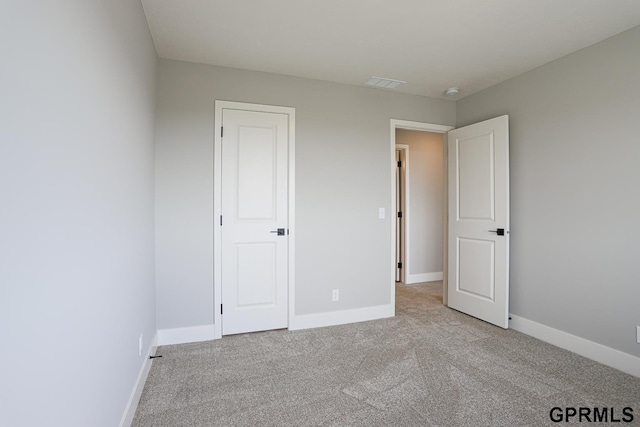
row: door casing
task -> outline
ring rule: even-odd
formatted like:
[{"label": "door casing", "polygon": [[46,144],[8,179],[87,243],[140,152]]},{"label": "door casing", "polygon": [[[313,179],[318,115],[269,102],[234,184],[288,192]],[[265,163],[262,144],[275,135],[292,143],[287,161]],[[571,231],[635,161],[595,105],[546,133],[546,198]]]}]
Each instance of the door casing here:
[{"label": "door casing", "polygon": [[214,174],[213,178],[214,190],[213,228],[214,240],[214,302],[214,339],[222,338],[222,316],[221,312],[222,290],[221,261],[221,228],[220,224],[222,193],[222,164],[221,160],[222,148],[222,113],[224,109],[230,109],[259,112],[288,114],[288,130],[289,134],[288,149],[288,222],[289,232],[288,255],[288,323],[289,327],[295,312],[295,181],[295,109],[296,108],[216,100],[215,104],[214,125],[214,150],[213,154]]}]

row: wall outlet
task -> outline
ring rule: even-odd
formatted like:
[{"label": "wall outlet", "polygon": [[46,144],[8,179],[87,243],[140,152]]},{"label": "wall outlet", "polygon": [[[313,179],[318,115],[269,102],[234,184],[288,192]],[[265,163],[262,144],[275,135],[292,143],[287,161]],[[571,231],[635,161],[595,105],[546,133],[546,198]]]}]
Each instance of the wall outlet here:
[{"label": "wall outlet", "polygon": [[637,338],[637,343],[639,343],[640,345],[640,326],[637,326],[637,335],[636,340]]},{"label": "wall outlet", "polygon": [[338,301],[339,299],[339,291],[338,289],[334,289],[333,291],[332,289],[332,301]]},{"label": "wall outlet", "polygon": [[143,334],[140,334],[139,339],[139,356],[142,356],[143,344]]}]

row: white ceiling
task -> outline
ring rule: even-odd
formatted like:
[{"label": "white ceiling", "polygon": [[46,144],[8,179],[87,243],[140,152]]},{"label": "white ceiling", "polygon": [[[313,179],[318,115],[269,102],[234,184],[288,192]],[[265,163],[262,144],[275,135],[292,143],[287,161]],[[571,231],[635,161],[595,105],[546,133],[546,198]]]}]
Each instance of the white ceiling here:
[{"label": "white ceiling", "polygon": [[159,57],[357,85],[361,85],[373,75],[409,82],[395,91],[440,98],[447,87],[460,86],[461,94],[447,99],[459,99],[640,24],[640,1],[635,0],[222,0],[141,0]]}]

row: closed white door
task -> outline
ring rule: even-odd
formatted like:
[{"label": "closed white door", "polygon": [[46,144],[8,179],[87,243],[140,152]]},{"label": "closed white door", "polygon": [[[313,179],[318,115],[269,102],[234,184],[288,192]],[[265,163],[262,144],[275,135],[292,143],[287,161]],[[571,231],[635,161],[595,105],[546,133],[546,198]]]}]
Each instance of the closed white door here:
[{"label": "closed white door", "polygon": [[509,296],[509,157],[508,116],[503,116],[454,130],[448,133],[449,234],[448,249],[448,303],[450,307],[503,328],[508,328]]},{"label": "closed white door", "polygon": [[287,308],[287,263],[288,243],[287,190],[288,115],[284,114],[226,109],[222,110],[222,164],[221,239],[222,335],[284,328],[288,327]]}]

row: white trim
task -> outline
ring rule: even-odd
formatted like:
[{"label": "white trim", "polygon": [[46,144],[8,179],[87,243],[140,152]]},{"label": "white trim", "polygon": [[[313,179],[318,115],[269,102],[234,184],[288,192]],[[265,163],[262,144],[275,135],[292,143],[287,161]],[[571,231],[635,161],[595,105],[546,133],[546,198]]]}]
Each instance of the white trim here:
[{"label": "white trim", "polygon": [[[396,234],[396,223],[395,219],[389,222],[391,233],[391,244],[389,257],[390,263],[390,304],[393,308],[393,314],[395,317],[395,292],[396,266],[395,262],[397,235]],[[396,206],[397,199],[396,190],[396,184],[395,180],[397,163],[396,162],[396,136],[394,119],[391,119],[390,134],[390,157],[391,161],[390,168],[391,206]]]},{"label": "white trim", "polygon": [[158,330],[157,336],[158,346],[179,344],[212,340],[215,338],[215,330],[214,325],[201,325],[203,326],[198,326],[179,328],[166,329]]},{"label": "white trim", "polygon": [[222,194],[221,189],[222,161],[221,163],[222,145],[221,139],[222,111],[222,104],[215,100],[214,129],[214,152],[213,156],[214,170],[213,185],[214,183],[213,218],[214,230],[213,234],[214,240],[214,284],[213,282],[214,290],[214,339],[220,339],[222,336],[221,313],[221,260],[220,256],[221,252],[221,234],[219,231],[219,219],[221,215],[221,200]]},{"label": "white trim", "polygon": [[158,344],[158,334],[156,333],[151,343],[145,356],[145,358],[127,404],[119,425],[121,427],[128,427],[132,424],[142,392],[152,365],[153,361],[150,356],[155,355]]},{"label": "white trim", "polygon": [[426,131],[436,133],[445,133],[455,128],[454,126],[442,125],[419,122],[395,119],[391,119],[391,124],[394,131],[398,128],[402,129],[422,131]]},{"label": "white trim", "polygon": [[620,351],[553,328],[512,314],[511,313],[509,325],[512,329],[531,336],[556,346],[573,352],[590,359],[634,376],[640,378],[640,358]]},{"label": "white trim", "polygon": [[[394,119],[390,119],[390,145],[391,169],[390,177],[391,179],[391,206],[395,206],[396,200],[395,171],[395,163],[396,129],[405,129],[431,132],[444,134],[443,143],[444,145],[443,150],[446,156],[446,133],[454,128],[454,126],[441,125]],[[396,226],[395,221],[391,221],[391,243],[389,260],[391,260],[391,283],[390,287],[391,295],[390,300],[395,312],[395,255],[396,233]],[[446,226],[443,246],[444,254],[446,254],[447,231]],[[446,281],[443,279],[443,289],[444,293],[443,298],[446,306]],[[445,160],[443,175],[447,177],[447,164]],[[448,193],[446,177],[444,181],[445,186],[444,191],[446,195]],[[446,275],[447,266],[445,261],[443,268],[443,276]],[[445,225],[447,213],[445,204]],[[408,275],[405,271],[405,282]],[[405,238],[405,245],[409,239]],[[446,255],[442,257],[446,261]]]},{"label": "white trim", "polygon": [[221,298],[221,236],[219,223],[222,192],[221,181],[222,170],[221,165],[221,152],[222,143],[221,130],[223,109],[230,109],[284,114],[288,115],[289,136],[288,147],[288,227],[289,231],[288,242],[288,313],[289,325],[291,324],[291,320],[295,315],[295,239],[296,235],[295,228],[295,108],[288,107],[215,100],[214,129],[214,213],[213,217],[214,231],[214,323],[213,339],[218,339],[222,337],[222,318],[220,310]]},{"label": "white trim", "polygon": [[289,330],[296,330],[355,323],[360,322],[385,318],[394,317],[395,313],[395,306],[390,304],[384,305],[354,309],[295,316],[290,319]]},{"label": "white trim", "polygon": [[418,283],[438,281],[443,280],[443,272],[431,272],[433,273],[410,274],[406,274],[405,284],[409,285]]},{"label": "white trim", "polygon": [[295,225],[295,196],[296,192],[295,187],[295,125],[296,121],[295,108],[288,108],[289,120],[289,150],[288,163],[288,217],[289,225],[288,248],[288,321],[290,327],[292,319],[295,317],[295,268],[296,264],[295,259],[295,242],[296,238]]},{"label": "white trim", "polygon": [[443,182],[444,186],[443,197],[443,267],[442,290],[443,305],[448,306],[448,229],[449,225],[448,218],[449,213],[448,208],[449,203],[448,198],[448,133],[443,133]]}]

